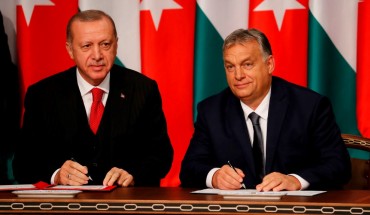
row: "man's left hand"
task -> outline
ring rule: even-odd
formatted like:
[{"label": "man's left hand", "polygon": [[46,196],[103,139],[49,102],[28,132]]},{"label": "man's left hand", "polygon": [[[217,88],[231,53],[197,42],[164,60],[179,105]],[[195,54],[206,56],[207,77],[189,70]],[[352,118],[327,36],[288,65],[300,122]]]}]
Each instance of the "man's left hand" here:
[{"label": "man's left hand", "polygon": [[274,172],[269,174],[264,177],[262,183],[257,185],[256,188],[257,191],[276,191],[287,190],[289,191],[300,190],[301,186],[301,185],[298,179],[293,176],[289,175],[282,174],[277,172]]}]

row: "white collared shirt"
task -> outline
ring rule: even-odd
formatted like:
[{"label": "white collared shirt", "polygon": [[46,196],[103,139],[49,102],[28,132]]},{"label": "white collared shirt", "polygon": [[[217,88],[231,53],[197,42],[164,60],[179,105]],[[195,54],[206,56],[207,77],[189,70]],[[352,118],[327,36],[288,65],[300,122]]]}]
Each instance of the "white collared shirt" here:
[{"label": "white collared shirt", "polygon": [[[97,86],[94,86],[90,84],[85,80],[83,78],[79,72],[78,73],[78,69],[76,69],[77,81],[78,85],[84,104],[86,112],[89,121],[90,114],[90,110],[92,103],[93,97],[92,99],[92,94],[91,92],[92,88],[97,87],[103,90],[104,92],[103,96],[102,97],[102,102],[105,107],[107,99],[108,98],[110,81],[110,71],[105,78],[102,82],[102,83]],[[59,167],[53,174],[51,178],[51,184],[54,184],[54,181],[56,173],[61,169]]]},{"label": "white collared shirt", "polygon": [[254,112],[260,116],[260,125],[262,134],[263,142],[263,153],[264,151],[263,159],[265,164],[266,154],[266,147],[267,127],[268,113],[271,94],[271,87],[268,93],[264,98],[258,107],[254,110],[252,109],[241,101],[240,101],[242,109],[243,109],[245,120],[246,122],[249,135],[252,146],[253,148],[253,141],[254,135],[253,126],[251,121],[252,120],[248,117],[250,113]]},{"label": "white collared shirt", "polygon": [[92,88],[97,87],[103,90],[104,92],[102,99],[102,102],[105,107],[108,96],[109,92],[110,77],[110,73],[108,73],[104,80],[103,79],[102,83],[97,86],[94,86],[90,84],[85,80],[83,78],[80,73],[76,70],[77,77],[77,81],[81,96],[83,100],[85,108],[88,117],[89,119],[90,114],[90,110],[92,103],[92,94],[91,92]]},{"label": "white collared shirt", "polygon": [[[248,106],[246,105],[241,101],[240,101],[243,111],[246,123],[247,123],[248,132],[250,137],[251,145],[253,142],[253,126],[251,121],[248,117],[248,116],[251,112],[256,112],[260,117],[260,125],[263,138],[264,156],[263,161],[265,164],[266,152],[266,140],[268,112],[269,104],[271,93],[271,87],[268,93],[262,101],[255,111]],[[206,186],[209,187],[213,188],[212,184],[212,180],[214,173],[220,168],[213,168],[207,175],[206,182]]]},{"label": "white collared shirt", "polygon": [[[253,112],[257,113],[260,117],[260,125],[262,134],[263,142],[264,153],[263,158],[264,165],[265,167],[266,157],[266,151],[267,129],[268,113],[271,94],[271,86],[270,89],[268,93],[257,108],[254,110],[252,109],[241,101],[240,101],[243,111],[251,143],[252,145],[254,136],[252,123],[248,116],[252,112]],[[206,180],[206,186],[209,187],[213,188],[212,184],[212,180],[214,173],[220,168],[213,168],[208,174]],[[297,178],[301,184],[301,190],[306,189],[309,185],[309,183],[304,179],[298,175],[294,174],[288,174]]]}]

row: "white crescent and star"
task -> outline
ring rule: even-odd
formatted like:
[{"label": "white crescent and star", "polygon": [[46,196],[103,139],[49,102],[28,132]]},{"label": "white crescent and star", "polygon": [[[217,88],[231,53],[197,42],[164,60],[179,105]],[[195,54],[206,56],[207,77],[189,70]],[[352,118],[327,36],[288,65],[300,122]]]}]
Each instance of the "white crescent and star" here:
[{"label": "white crescent and star", "polygon": [[[163,11],[166,10],[182,9],[182,6],[172,0],[142,0],[140,4],[140,10],[143,11],[150,11],[153,21],[154,25],[157,31],[160,22]],[[18,1],[17,5],[21,6],[24,12],[27,25],[29,26],[35,6],[55,6],[55,4],[50,0],[18,0]]]},{"label": "white crescent and star", "polygon": [[157,30],[158,30],[159,25],[162,14],[164,10],[171,10],[178,9],[182,9],[182,6],[172,0],[142,0],[140,4],[140,9],[141,11],[145,11],[149,10],[151,14],[156,31]]},{"label": "white crescent and star", "polygon": [[[256,12],[261,11],[272,11],[275,17],[275,18],[279,31],[281,28],[286,10],[305,9],[303,5],[296,0],[265,0],[252,10]],[[150,11],[156,31],[158,29],[162,14],[164,10],[171,10],[182,9],[182,6],[177,3],[173,0],[142,0],[140,4],[140,11]],[[51,0],[18,0],[17,5],[21,5],[24,12],[27,25],[29,25],[31,20],[34,9],[37,6],[56,6]],[[211,1],[208,3],[212,3]]]},{"label": "white crescent and star", "polygon": [[[197,0],[198,5],[206,15],[212,24],[222,37],[223,39],[232,31],[238,28],[244,28],[248,27],[248,17],[249,5],[246,0],[217,0],[217,5],[214,0]],[[262,11],[268,11],[272,12],[275,18],[276,26],[280,30],[283,23],[284,16],[286,11],[289,10],[306,9],[303,5],[296,0],[264,0],[254,8],[250,9],[255,13]]]},{"label": "white crescent and star", "polygon": [[272,11],[275,17],[275,19],[279,30],[280,32],[281,28],[286,10],[306,9],[305,8],[301,3],[300,3],[296,0],[265,0],[262,2],[252,10],[256,12],[261,11]]},{"label": "white crescent and star", "polygon": [[55,6],[55,5],[52,1],[48,0],[19,0],[17,4],[21,6],[25,15],[25,19],[26,19],[27,26],[29,26],[33,12],[35,6]]}]

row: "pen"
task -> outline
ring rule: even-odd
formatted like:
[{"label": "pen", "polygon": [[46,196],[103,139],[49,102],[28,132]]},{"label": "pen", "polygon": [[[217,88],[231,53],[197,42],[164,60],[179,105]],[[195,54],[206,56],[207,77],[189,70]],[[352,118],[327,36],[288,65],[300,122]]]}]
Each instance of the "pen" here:
[{"label": "pen", "polygon": [[[89,174],[86,174],[87,177],[88,175],[89,180],[93,181],[93,180]],[[77,162],[72,156],[71,160],[75,162]]]},{"label": "pen", "polygon": [[[230,161],[228,161],[228,165],[236,172],[237,172],[235,168],[231,165]],[[243,181],[241,184],[244,189],[246,189],[246,187]]]}]

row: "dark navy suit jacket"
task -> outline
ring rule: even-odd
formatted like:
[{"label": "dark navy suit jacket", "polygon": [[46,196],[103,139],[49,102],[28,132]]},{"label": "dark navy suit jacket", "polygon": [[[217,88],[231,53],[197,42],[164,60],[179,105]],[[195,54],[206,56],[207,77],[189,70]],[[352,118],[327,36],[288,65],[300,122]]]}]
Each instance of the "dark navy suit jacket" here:
[{"label": "dark navy suit jacket", "polygon": [[[308,89],[287,82],[277,77],[273,77],[272,83],[267,126],[266,155],[266,174],[273,172],[279,172],[285,174],[297,174],[310,183],[309,189],[338,189],[350,179],[351,173],[350,157],[341,137],[341,132],[336,122],[330,101],[325,97]],[[248,188],[255,188],[256,182],[252,153],[252,149],[240,100],[228,88],[221,92],[199,103],[197,119],[195,125],[195,130],[188,149],[182,163],[180,178],[183,187],[205,187],[206,176],[211,169],[225,165],[229,159],[234,166],[243,170],[245,174],[244,182]]]},{"label": "dark navy suit jacket", "polygon": [[96,135],[94,135],[90,129],[83,101],[78,87],[75,67],[45,79],[29,87],[25,99],[25,109],[24,120],[21,135],[22,140],[17,147],[13,163],[15,178],[19,183],[34,183],[40,180],[49,182],[54,171],[61,167],[64,162],[72,157],[82,164],[87,166],[94,183],[101,184],[107,172],[113,167],[121,168],[133,175],[136,186],[158,186],[161,180],[168,172],[171,166],[173,158],[173,150],[169,138],[159,90],[155,81],[135,71],[114,65],[110,72],[110,89],[103,116]]}]

